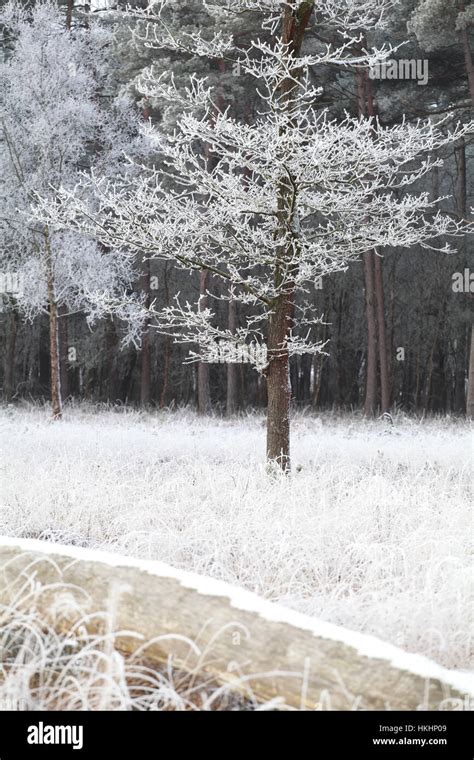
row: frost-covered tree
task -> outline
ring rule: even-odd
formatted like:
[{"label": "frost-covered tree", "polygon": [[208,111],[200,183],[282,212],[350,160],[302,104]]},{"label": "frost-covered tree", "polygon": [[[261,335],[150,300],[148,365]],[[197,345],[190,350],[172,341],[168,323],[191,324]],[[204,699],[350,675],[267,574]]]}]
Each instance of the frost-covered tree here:
[{"label": "frost-covered tree", "polygon": [[22,286],[11,297],[12,306],[19,309],[30,319],[47,311],[49,315],[51,374],[51,395],[54,418],[61,417],[61,400],[58,334],[59,309],[93,311],[90,293],[97,289],[110,293],[130,280],[132,274],[129,257],[113,257],[100,244],[77,233],[50,229],[49,225],[32,219],[36,193],[53,200],[59,187],[73,187],[79,179],[79,172],[90,164],[93,150],[100,146],[99,166],[112,168],[123,151],[123,142],[116,143],[117,136],[130,137],[132,120],[128,104],[122,101],[115,104],[111,113],[105,114],[100,107],[98,92],[105,68],[105,52],[111,36],[98,28],[68,30],[56,3],[38,2],[30,12],[17,2],[7,3],[0,16],[0,22],[13,41],[11,54],[0,68],[2,88],[0,137],[2,141],[0,191],[2,198],[1,234],[2,238],[2,270],[14,272]]},{"label": "frost-covered tree", "polygon": [[407,28],[415,34],[421,47],[428,51],[438,50],[461,43],[463,50],[468,81],[471,98],[474,103],[474,71],[471,48],[471,33],[474,27],[474,4],[469,0],[416,0]]},{"label": "frost-covered tree", "polygon": [[[96,207],[65,190],[58,203],[44,202],[41,214],[57,226],[66,223],[83,232],[97,235],[104,244],[142,251],[145,257],[168,260],[187,270],[207,271],[227,284],[228,294],[223,296],[253,307],[245,327],[232,331],[218,327],[211,309],[176,301],[175,305],[153,314],[157,328],[199,345],[199,357],[213,362],[245,355],[266,376],[268,393],[267,458],[287,471],[290,465],[289,411],[290,407],[289,362],[291,355],[323,351],[322,343],[311,339],[311,327],[317,319],[304,297],[321,277],[341,270],[369,249],[416,245],[449,249],[444,236],[461,234],[462,224],[439,213],[428,193],[407,193],[407,189],[440,162],[430,154],[446,143],[460,138],[469,127],[454,126],[448,133],[430,121],[383,128],[372,119],[332,118],[319,102],[320,93],[309,74],[323,65],[353,67],[374,65],[391,53],[389,49],[364,51],[360,31],[382,25],[386,0],[289,0],[238,0],[234,2],[203,2],[203,9],[224,29],[208,34],[197,30],[173,33],[167,19],[175,3],[161,0],[147,9],[146,45],[227,62],[233,71],[252,79],[259,102],[258,116],[251,125],[221,106],[204,79],[191,77],[186,91],[176,86],[171,75],[144,72],[139,85],[144,95],[181,108],[175,132],[168,134],[149,129],[161,161],[126,185],[95,178]],[[259,19],[262,32],[244,43],[225,31],[235,13]],[[323,38],[342,41],[304,44],[310,27],[325,31]]]}]

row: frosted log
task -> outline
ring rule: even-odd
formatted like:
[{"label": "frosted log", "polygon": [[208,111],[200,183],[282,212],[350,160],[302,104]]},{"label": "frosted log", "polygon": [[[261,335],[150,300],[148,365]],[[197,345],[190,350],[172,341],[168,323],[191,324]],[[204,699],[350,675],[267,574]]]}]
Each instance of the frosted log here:
[{"label": "frosted log", "polygon": [[[116,643],[124,653],[132,654],[147,641],[146,658],[160,666],[172,655],[174,666],[187,671],[198,667],[212,675],[219,684],[237,692],[250,688],[260,702],[280,697],[289,708],[314,710],[329,709],[401,710],[434,709],[473,704],[474,684],[471,674],[450,671],[421,656],[409,654],[372,636],[356,633],[293,611],[223,582],[176,569],[158,562],[137,560],[120,555],[29,540],[2,538],[0,542],[0,602],[7,605],[18,586],[19,578],[33,577],[45,590],[37,598],[41,614],[50,622],[57,595],[66,593],[78,595],[79,607],[89,613],[108,611],[108,624],[116,632],[133,631],[136,635],[119,634]],[[188,643],[175,636],[191,639],[197,647],[191,651]],[[100,618],[92,618],[90,626],[101,626]]]}]

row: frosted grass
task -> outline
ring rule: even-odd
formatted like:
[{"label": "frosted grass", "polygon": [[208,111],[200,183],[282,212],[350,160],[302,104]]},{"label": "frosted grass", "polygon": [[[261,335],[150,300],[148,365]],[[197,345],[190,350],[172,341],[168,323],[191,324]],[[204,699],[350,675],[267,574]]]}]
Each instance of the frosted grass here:
[{"label": "frosted grass", "polygon": [[291,479],[267,479],[264,464],[265,433],[263,417],[257,414],[234,420],[201,419],[188,411],[144,413],[122,409],[80,407],[67,409],[64,422],[50,423],[48,410],[37,407],[1,409],[0,529],[4,535],[35,538],[120,552],[144,559],[154,559],[240,585],[265,597],[324,620],[376,636],[452,668],[470,669],[472,650],[472,428],[467,421],[453,418],[418,420],[397,416],[393,428],[380,421],[369,422],[355,416],[297,414],[293,421],[292,449],[294,473]]}]

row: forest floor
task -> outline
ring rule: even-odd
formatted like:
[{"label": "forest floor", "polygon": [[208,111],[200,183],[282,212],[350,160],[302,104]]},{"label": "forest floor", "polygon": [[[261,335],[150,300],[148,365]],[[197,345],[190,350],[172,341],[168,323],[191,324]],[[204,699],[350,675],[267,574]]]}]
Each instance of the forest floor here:
[{"label": "forest floor", "polygon": [[155,559],[242,586],[265,597],[324,620],[379,637],[412,652],[422,653],[448,667],[469,669],[471,649],[469,614],[472,593],[471,560],[473,480],[472,475],[473,429],[466,420],[451,418],[421,420],[398,415],[392,427],[381,421],[366,421],[357,415],[295,413],[292,424],[293,476],[269,479],[264,467],[265,419],[259,413],[228,420],[217,417],[199,418],[189,410],[150,412],[82,406],[68,408],[62,422],[51,422],[47,409],[32,406],[0,408],[0,534],[34,538],[125,553],[143,559]]}]

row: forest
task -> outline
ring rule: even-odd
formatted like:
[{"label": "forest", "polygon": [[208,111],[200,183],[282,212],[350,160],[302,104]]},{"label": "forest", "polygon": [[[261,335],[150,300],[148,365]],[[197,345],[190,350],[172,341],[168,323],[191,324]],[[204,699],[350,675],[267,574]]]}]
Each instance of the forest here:
[{"label": "forest", "polygon": [[[114,262],[107,234],[93,244],[76,225],[53,243],[54,293],[49,295],[44,271],[39,289],[34,275],[41,263],[33,233],[28,234],[26,215],[12,222],[20,189],[14,163],[28,161],[28,192],[41,194],[55,181],[72,188],[87,172],[113,177],[112,162],[121,165],[120,150],[132,150],[138,186],[153,177],[148,172],[163,160],[154,132],[172,133],[179,117],[178,98],[168,101],[157,83],[171,71],[178,92],[190,76],[206,78],[215,90],[215,107],[239,125],[254,125],[262,108],[253,73],[247,71],[238,56],[260,30],[261,18],[250,10],[226,25],[239,42],[234,61],[152,46],[138,21],[99,3],[88,10],[72,2],[60,4],[54,17],[37,21],[46,40],[49,24],[64,25],[57,49],[31,74],[37,49],[17,50],[17,28],[27,41],[28,27],[8,26],[7,5],[4,11],[2,47],[6,68],[3,193],[9,200],[2,228],[4,253],[1,321],[2,391],[4,400],[47,399],[60,393],[62,404],[69,399],[163,407],[193,405],[202,413],[228,413],[267,406],[267,379],[249,358],[233,363],[224,355],[209,363],[199,361],[196,344],[175,338],[175,332],[192,340],[194,329],[159,329],[163,311],[174,306],[176,296],[211,312],[216,341],[234,335],[248,344],[257,333],[266,339],[266,327],[251,299],[234,292],[239,279],[218,278],[210,267],[188,269],[173,256],[141,248],[139,241],[130,240],[127,255]],[[299,347],[290,357],[291,401],[297,407],[360,409],[371,416],[397,408],[416,413],[472,413],[474,399],[468,394],[474,284],[471,238],[462,232],[429,241],[391,231],[390,240],[378,238],[391,214],[389,206],[372,220],[379,228],[366,252],[338,253],[338,262],[317,269],[313,281],[296,293],[295,337],[308,339],[309,350]],[[455,2],[404,2],[386,12],[383,29],[370,29],[366,44],[395,47],[391,60],[422,61],[430,74],[426,83],[416,76],[402,79],[385,63],[372,79],[363,68],[340,65],[341,61],[323,61],[312,67],[308,87],[317,89],[317,108],[338,124],[349,118],[376,118],[383,129],[393,129],[403,117],[409,125],[429,117],[445,135],[459,128],[459,137],[432,146],[430,171],[422,171],[413,184],[396,188],[396,203],[406,206],[414,192],[442,210],[450,220],[468,220],[472,201],[472,138],[458,126],[468,124],[473,112],[474,78],[468,23],[461,29]],[[111,299],[124,288],[154,310],[132,342],[120,309],[99,308],[92,294],[106,291]],[[170,29],[191,35],[197,27],[206,39],[221,33],[220,22],[191,2],[174,4]],[[335,37],[334,22],[307,30],[304,45],[317,51]],[[198,133],[194,140],[210,173],[220,150]],[[77,98],[94,107],[94,112],[76,114]],[[15,275],[26,280],[21,298],[15,297]],[[57,329],[58,357],[51,350],[51,329]],[[100,24],[97,40],[85,36],[91,24]],[[76,81],[76,66],[84,66],[88,81]],[[71,110],[60,122],[55,119],[59,108]],[[18,130],[23,129],[21,153],[15,145]],[[49,98],[34,97],[45,87]],[[410,161],[410,146],[400,161]],[[30,202],[23,196],[23,215]],[[19,86],[27,76],[29,89]]]}]

